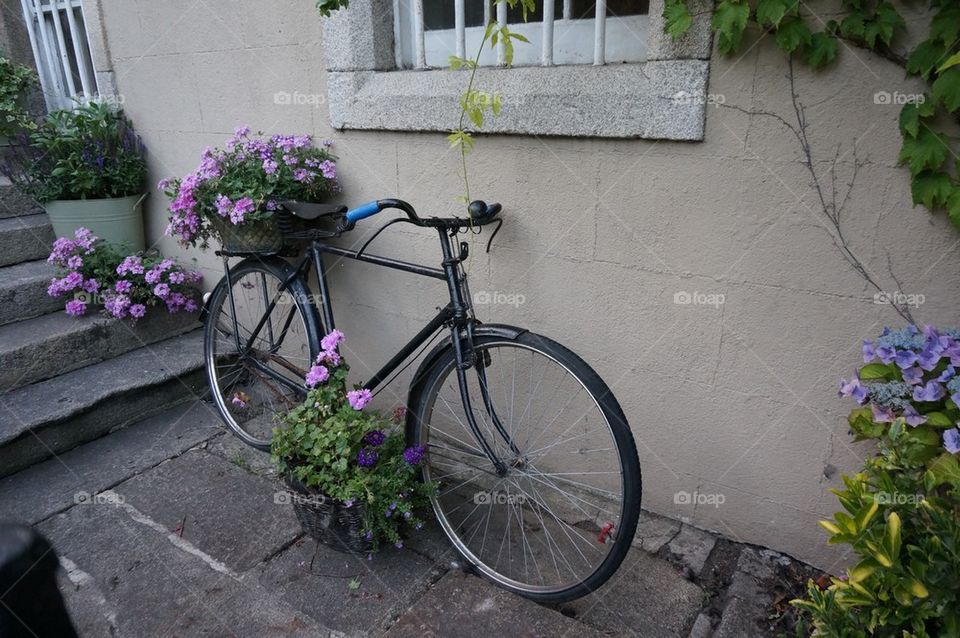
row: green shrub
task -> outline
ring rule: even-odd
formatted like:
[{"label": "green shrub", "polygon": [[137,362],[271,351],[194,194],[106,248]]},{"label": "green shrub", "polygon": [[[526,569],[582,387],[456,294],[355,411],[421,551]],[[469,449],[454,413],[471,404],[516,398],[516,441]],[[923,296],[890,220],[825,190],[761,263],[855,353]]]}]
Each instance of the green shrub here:
[{"label": "green shrub", "polygon": [[0,137],[11,137],[24,130],[30,130],[34,128],[35,124],[25,106],[27,99],[27,92],[36,85],[36,78],[32,69],[26,66],[17,64],[0,55]]},{"label": "green shrub", "polygon": [[874,342],[864,342],[864,365],[850,383],[842,379],[840,395],[853,397],[863,406],[852,411],[848,420],[856,440],[875,440],[879,452],[866,461],[863,471],[851,477],[843,477],[844,489],[834,490],[844,511],[819,524],[830,533],[829,543],[849,545],[859,560],[842,578],[835,578],[825,591],[809,582],[807,599],[792,601],[808,616],[815,636],[854,638],[870,636],[947,638],[960,636],[960,433],[955,426],[960,418],[960,332],[951,329],[942,334],[930,327],[921,330],[913,326],[897,331],[887,331]]},{"label": "green shrub", "polygon": [[91,199],[123,197],[144,193],[146,180],[145,149],[127,117],[113,106],[100,102],[90,102],[78,106],[75,110],[61,110],[51,113],[46,120],[25,138],[11,147],[10,159],[3,170],[20,189],[41,203],[54,200]]}]

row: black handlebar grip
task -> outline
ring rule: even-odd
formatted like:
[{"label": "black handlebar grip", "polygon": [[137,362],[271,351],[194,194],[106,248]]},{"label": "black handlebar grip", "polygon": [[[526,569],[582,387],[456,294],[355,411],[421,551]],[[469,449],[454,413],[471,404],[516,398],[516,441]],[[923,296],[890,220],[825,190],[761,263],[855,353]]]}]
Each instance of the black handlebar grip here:
[{"label": "black handlebar grip", "polygon": [[497,215],[500,211],[502,207],[499,203],[490,204],[490,206],[481,200],[475,200],[469,204],[468,211],[471,218],[475,220],[483,220],[491,218]]}]

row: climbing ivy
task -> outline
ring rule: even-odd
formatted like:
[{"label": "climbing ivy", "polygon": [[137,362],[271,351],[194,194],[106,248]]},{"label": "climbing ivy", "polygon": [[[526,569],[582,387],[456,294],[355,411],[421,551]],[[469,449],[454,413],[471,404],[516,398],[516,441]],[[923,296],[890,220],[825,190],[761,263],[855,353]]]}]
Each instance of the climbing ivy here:
[{"label": "climbing ivy", "polygon": [[[960,121],[960,5],[954,0],[927,0],[931,15],[927,36],[905,57],[895,51],[892,45],[907,25],[896,5],[888,0],[842,0],[838,18],[823,22],[799,0],[719,0],[713,13],[712,27],[716,34],[719,52],[730,55],[741,50],[746,29],[755,27],[772,34],[778,47],[792,58],[801,60],[814,69],[826,68],[838,57],[839,39],[871,51],[904,67],[908,74],[928,82],[927,92],[907,100],[900,111],[899,127],[903,140],[898,161],[910,170],[913,202],[932,210],[945,209],[954,225],[960,226],[960,183],[957,158],[958,139],[947,132]],[[693,19],[687,0],[666,0],[663,14],[666,33],[675,38],[682,37],[691,27]]]}]

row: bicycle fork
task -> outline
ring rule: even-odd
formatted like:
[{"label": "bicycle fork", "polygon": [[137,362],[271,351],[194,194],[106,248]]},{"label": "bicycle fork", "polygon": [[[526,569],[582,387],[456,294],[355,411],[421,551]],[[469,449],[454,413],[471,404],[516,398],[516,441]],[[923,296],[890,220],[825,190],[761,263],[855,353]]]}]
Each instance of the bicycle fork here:
[{"label": "bicycle fork", "polygon": [[473,410],[467,374],[471,368],[476,371],[482,402],[495,431],[508,447],[514,456],[511,466],[520,467],[524,462],[522,455],[499,418],[490,395],[486,375],[486,367],[490,365],[489,353],[478,354],[474,346],[473,337],[473,328],[476,321],[467,316],[467,306],[464,302],[463,297],[466,286],[464,276],[457,271],[466,254],[466,244],[461,244],[460,256],[454,257],[449,243],[441,230],[441,236],[444,255],[443,267],[447,275],[454,315],[451,327],[451,340],[454,347],[458,385],[465,414],[470,431],[486,457],[494,466],[497,475],[503,477],[508,473],[508,466],[498,456],[482,431]]}]

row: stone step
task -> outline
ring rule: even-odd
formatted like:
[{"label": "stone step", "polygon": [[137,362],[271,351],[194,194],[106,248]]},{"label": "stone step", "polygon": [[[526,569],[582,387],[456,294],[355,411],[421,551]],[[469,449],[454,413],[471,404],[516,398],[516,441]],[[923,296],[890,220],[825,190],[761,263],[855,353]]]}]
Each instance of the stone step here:
[{"label": "stone step", "polygon": [[0,326],[0,392],[5,392],[109,359],[129,351],[196,328],[198,324],[197,315],[184,313],[170,314],[160,307],[152,309],[146,318],[134,325],[101,315],[72,317],[63,312],[55,313]]},{"label": "stone step", "polygon": [[54,238],[53,230],[48,218],[45,214],[35,214],[27,216],[0,219],[0,267],[48,257],[51,249]]},{"label": "stone step", "polygon": [[51,298],[46,291],[51,279],[56,275],[56,268],[42,260],[37,260],[0,268],[0,325],[38,316],[56,311],[63,308],[66,299]]},{"label": "stone step", "polygon": [[[9,475],[122,427],[157,413],[179,402],[198,396],[205,390],[202,331],[196,331],[131,351],[109,360],[68,372],[57,377],[18,389],[3,396],[3,410],[0,414],[0,476]],[[70,348],[46,356],[58,359],[70,358]]]},{"label": "stone step", "polygon": [[5,219],[43,213],[43,208],[41,207],[31,199],[20,192],[13,186],[8,184],[0,184],[0,219]]}]

